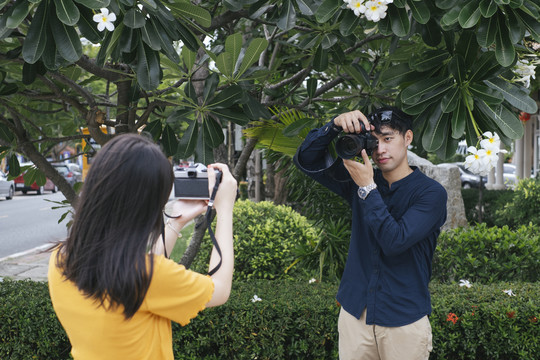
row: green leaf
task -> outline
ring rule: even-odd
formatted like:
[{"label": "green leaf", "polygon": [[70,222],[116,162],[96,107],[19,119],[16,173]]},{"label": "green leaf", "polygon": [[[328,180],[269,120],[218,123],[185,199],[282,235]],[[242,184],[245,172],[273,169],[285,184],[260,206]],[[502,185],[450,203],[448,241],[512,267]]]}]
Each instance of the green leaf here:
[{"label": "green leaf", "polygon": [[465,82],[466,72],[466,70],[464,60],[461,54],[455,54],[452,58],[448,65],[448,68],[450,72],[458,84],[460,85]]},{"label": "green leaf", "polygon": [[393,6],[389,6],[388,9],[388,16],[390,19],[391,26],[393,33],[399,37],[405,37],[409,32],[410,28],[410,24],[408,15],[406,9]]},{"label": "green leaf", "polygon": [[482,16],[486,18],[490,18],[491,17],[497,12],[498,8],[497,4],[494,1],[490,0],[481,0],[479,7],[481,12]]},{"label": "green leaf", "polygon": [[19,176],[21,172],[20,165],[20,164],[16,155],[14,154],[12,154],[8,159],[9,170],[9,174],[11,177],[15,177]]},{"label": "green leaf", "polygon": [[449,78],[445,77],[435,77],[421,80],[405,88],[401,94],[401,98],[403,103],[411,105],[419,101],[421,97],[435,90],[445,86],[448,82]]},{"label": "green leaf", "polygon": [[282,131],[283,135],[289,137],[297,136],[302,130],[307,129],[312,129],[316,124],[317,120],[313,118],[301,118],[286,126]]},{"label": "green leaf", "polygon": [[97,30],[96,23],[92,20],[93,14],[91,10],[83,6],[79,7],[80,15],[77,25],[82,36],[83,36],[90,41],[95,44],[100,43],[103,39],[103,34]]},{"label": "green leaf", "polygon": [[76,62],[82,55],[82,47],[79,36],[75,28],[67,25],[58,20],[59,19],[53,16],[50,19],[50,26],[56,46],[58,52],[63,58],[69,62]]},{"label": "green leaf", "polygon": [[142,89],[148,91],[156,89],[159,85],[160,81],[160,74],[159,55],[155,51],[151,49],[140,40],[137,49],[137,63],[135,67],[136,70],[137,80]]},{"label": "green leaf", "polygon": [[436,151],[436,155],[441,159],[446,160],[452,158],[456,153],[457,148],[459,143],[459,140],[451,138],[446,137],[443,142],[442,146]]},{"label": "green leaf", "polygon": [[422,38],[426,45],[435,47],[441,42],[442,38],[441,33],[442,29],[441,29],[436,21],[431,18],[426,25],[420,25],[421,33]]},{"label": "green leaf", "polygon": [[242,105],[244,112],[249,118],[253,120],[268,119],[272,116],[268,110],[255,98],[248,93],[246,102]]},{"label": "green leaf", "polygon": [[77,2],[91,9],[100,9],[109,6],[110,2],[110,0],[74,0]]},{"label": "green leaf", "polygon": [[514,61],[515,55],[515,50],[509,35],[508,27],[506,26],[505,21],[502,14],[498,18],[498,30],[495,41],[496,46],[495,51],[496,59],[501,65],[506,67],[511,65]]},{"label": "green leaf", "polygon": [[216,73],[211,73],[206,79],[204,84],[203,95],[203,104],[207,103],[209,99],[213,98],[216,89],[219,84],[219,75]]},{"label": "green leaf", "polygon": [[243,44],[242,35],[239,31],[238,33],[231,35],[226,38],[225,45],[225,51],[231,54],[231,62],[232,66],[230,70],[231,77],[234,72],[234,69],[238,60]]},{"label": "green leaf", "polygon": [[538,111],[538,107],[535,101],[529,97],[528,93],[522,90],[518,87],[502,79],[498,78],[494,78],[489,80],[485,80],[484,83],[491,88],[496,90],[500,92],[508,103],[518,109],[527,113],[533,114]]},{"label": "green leaf", "polygon": [[68,26],[74,26],[79,20],[80,14],[79,10],[72,0],[54,0],[56,8],[56,14],[59,20],[63,23]]},{"label": "green leaf", "polygon": [[470,71],[470,75],[469,77],[471,81],[476,81],[486,79],[497,76],[497,70],[502,68],[495,58],[494,52],[490,51],[485,51],[480,57],[473,65]]},{"label": "green leaf", "polygon": [[[143,42],[147,45],[153,50],[157,51],[161,50],[161,39],[158,31],[153,21],[146,21],[145,25],[140,29]],[[182,50],[188,50],[187,47]]]},{"label": "green leaf", "polygon": [[335,34],[331,33],[325,33],[322,37],[321,45],[325,51],[326,50],[327,50],[334,46],[338,40],[338,38]]},{"label": "green leaf", "polygon": [[314,56],[313,61],[313,67],[315,71],[323,72],[328,66],[328,52],[323,49],[322,46],[319,46]]},{"label": "green leaf", "polygon": [[455,109],[459,102],[461,92],[459,87],[456,86],[448,91],[446,93],[442,98],[441,101],[441,109],[443,113],[449,113],[455,110]]},{"label": "green leaf", "polygon": [[317,79],[315,78],[310,78],[307,80],[307,84],[306,88],[308,95],[309,98],[313,98],[316,92],[317,88]]},{"label": "green leaf", "polygon": [[313,6],[314,8],[314,3],[310,2],[306,2],[305,0],[296,0],[296,2],[300,11],[303,15],[310,16],[314,15]]},{"label": "green leaf", "polygon": [[384,86],[390,88],[402,85],[416,80],[420,78],[422,75],[409,67],[408,63],[400,63],[384,70],[381,74],[381,81]]},{"label": "green leaf", "polygon": [[198,43],[197,39],[191,30],[183,25],[183,24],[177,21],[176,23],[175,21],[175,26],[179,33],[179,37],[189,49],[193,51],[197,51],[199,47],[199,43]]},{"label": "green leaf", "polygon": [[458,19],[461,26],[466,29],[475,26],[479,20],[482,14],[476,0],[473,0],[464,6],[460,11]]},{"label": "green leaf", "polygon": [[497,21],[496,17],[492,17],[486,19],[482,18],[478,27],[476,35],[479,45],[486,48],[491,46],[495,42],[495,38],[497,33]]},{"label": "green leaf", "polygon": [[223,130],[221,126],[217,121],[210,117],[206,117],[203,121],[203,137],[206,141],[206,142],[210,147],[214,148],[218,146],[224,142],[224,135]]},{"label": "green leaf", "polygon": [[510,39],[513,44],[516,44],[520,42],[525,36],[525,29],[526,31],[524,24],[520,21],[518,19],[513,11],[510,11],[506,14],[508,18],[509,32]]},{"label": "green leaf", "polygon": [[205,9],[201,7],[194,5],[187,1],[179,1],[177,2],[167,2],[167,6],[171,9],[173,13],[189,18],[193,19],[196,23],[204,27],[211,27],[211,16],[209,12]]},{"label": "green leaf", "polygon": [[324,23],[331,19],[334,14],[339,10],[341,6],[341,2],[340,1],[332,0],[324,0],[322,4],[320,5],[315,14],[316,20],[320,23]]},{"label": "green leaf", "polygon": [[5,142],[10,143],[15,139],[15,136],[14,135],[7,125],[0,123],[0,139],[3,139]]},{"label": "green leaf", "polygon": [[160,121],[159,120],[155,120],[151,122],[150,122],[144,127],[143,131],[149,133],[152,137],[154,141],[156,141],[161,137],[162,131],[162,125]]},{"label": "green leaf", "polygon": [[217,67],[223,75],[229,78],[233,76],[234,65],[232,59],[232,54],[228,52],[221,52],[223,53],[219,54],[215,62],[215,63]]},{"label": "green leaf", "polygon": [[23,84],[28,85],[32,84],[35,80],[37,75],[37,68],[39,63],[40,65],[40,62],[42,67],[44,65],[39,61],[37,63],[31,64],[25,62],[23,65],[22,71],[23,77],[22,75],[22,80]]},{"label": "green leaf", "polygon": [[208,105],[211,109],[222,108],[228,108],[242,100],[243,92],[242,88],[238,85],[230,85],[222,91],[215,97],[210,101]]},{"label": "green leaf", "polygon": [[356,16],[353,11],[346,11],[342,20],[340,23],[339,28],[340,33],[344,36],[348,36],[354,33],[354,32],[358,27],[360,23],[360,17]]},{"label": "green leaf", "polygon": [[441,112],[440,107],[436,107],[434,111],[430,116],[423,134],[422,137],[422,145],[425,150],[429,152],[434,152],[440,148],[447,137],[448,131],[448,123],[449,115]]},{"label": "green leaf", "polygon": [[199,131],[199,127],[197,121],[190,121],[189,125],[181,139],[178,145],[178,150],[176,154],[180,159],[186,159],[192,155],[195,150],[195,146],[197,145],[197,138]]},{"label": "green leaf", "polygon": [[268,40],[261,38],[254,38],[250,43],[246,51],[240,68],[236,76],[239,77],[255,62],[258,61],[261,54],[268,46]]},{"label": "green leaf", "polygon": [[428,7],[425,3],[424,1],[419,1],[409,0],[408,2],[412,15],[417,22],[421,24],[426,24],[430,19],[430,15],[431,17],[430,11]]},{"label": "green leaf", "polygon": [[461,100],[459,100],[457,105],[455,109],[452,114],[451,123],[452,137],[455,139],[461,139],[465,131],[467,120],[467,109],[463,104]]},{"label": "green leaf", "polygon": [[220,119],[224,121],[230,121],[241,126],[247,125],[250,121],[250,117],[241,111],[230,109],[213,109],[209,111]]},{"label": "green leaf", "polygon": [[521,9],[517,9],[519,10],[514,11],[515,15],[523,22],[528,30],[535,41],[540,42],[540,23],[538,20],[538,15],[536,18],[532,16],[526,12]]},{"label": "green leaf", "polygon": [[181,56],[183,60],[184,64],[188,70],[190,72],[194,65],[196,60],[196,53],[190,50],[186,47],[182,49]]},{"label": "green leaf", "polygon": [[210,164],[214,162],[213,151],[212,147],[208,143],[208,139],[204,135],[204,131],[200,131],[199,134],[196,145],[194,157],[196,163]]},{"label": "green leaf", "polygon": [[295,26],[296,20],[296,12],[294,8],[293,4],[291,0],[284,0],[279,16],[279,18],[276,24],[279,29],[286,31],[291,30]]},{"label": "green leaf", "polygon": [[175,155],[177,152],[178,144],[178,140],[177,140],[173,130],[168,124],[166,124],[163,130],[161,139],[161,143],[163,147],[165,154],[167,157]]},{"label": "green leaf", "polygon": [[13,5],[2,17],[6,17],[5,22],[5,26],[10,29],[14,29],[18,27],[27,16],[30,11],[30,5],[28,1],[24,0],[20,1],[16,1]]},{"label": "green leaf", "polygon": [[516,115],[508,110],[505,106],[499,105],[494,105],[486,104],[484,101],[480,100],[476,102],[477,108],[488,118],[493,121],[502,132],[506,136],[511,139],[518,139],[522,137],[524,133],[523,125]]},{"label": "green leaf", "polygon": [[465,67],[470,67],[474,63],[477,58],[479,47],[477,42],[476,37],[473,31],[466,31],[461,34],[460,40],[459,38],[456,48],[456,52],[462,55],[465,62]]},{"label": "green leaf", "polygon": [[445,61],[449,58],[449,53],[444,50],[428,50],[430,51],[423,52],[420,56],[414,57],[409,61],[409,64],[412,69],[420,72],[424,72],[443,65]]},{"label": "green leaf", "polygon": [[49,15],[46,1],[42,1],[38,7],[33,18],[23,45],[22,51],[23,59],[27,62],[31,64],[35,63],[41,56],[44,50],[47,39],[46,36],[46,29],[48,25],[48,21]]},{"label": "green leaf", "polygon": [[139,11],[138,12],[138,8],[131,8],[126,12],[124,16],[123,23],[128,27],[134,29],[136,29],[144,27],[146,22],[144,15]]},{"label": "green leaf", "polygon": [[458,22],[461,8],[459,7],[453,7],[447,12],[442,17],[440,22],[442,27],[451,27],[456,23]]},{"label": "green leaf", "polygon": [[471,83],[469,86],[470,92],[475,98],[480,99],[489,104],[493,104],[497,105],[503,102],[504,98],[501,92],[487,86],[477,83]]},{"label": "green leaf", "polygon": [[369,88],[370,84],[370,80],[368,75],[364,68],[357,64],[353,64],[349,65],[344,65],[343,68],[347,74],[351,76],[357,84],[359,84],[364,88]]}]

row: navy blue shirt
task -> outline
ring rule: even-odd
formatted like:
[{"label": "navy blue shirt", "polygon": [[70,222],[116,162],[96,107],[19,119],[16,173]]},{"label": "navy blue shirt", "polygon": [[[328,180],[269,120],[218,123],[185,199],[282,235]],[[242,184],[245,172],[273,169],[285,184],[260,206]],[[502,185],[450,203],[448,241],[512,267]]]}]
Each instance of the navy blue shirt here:
[{"label": "navy blue shirt", "polygon": [[358,187],[347,172],[341,159],[332,159],[327,147],[339,132],[330,122],[323,127],[311,131],[295,155],[295,163],[303,172],[345,199],[352,207],[352,231],[347,260],[336,299],[347,312],[359,319],[363,311],[367,308],[366,323],[390,327],[403,326],[414,322],[431,313],[431,304],[428,284],[430,280],[432,259],[440,229],[446,220],[447,193],[439,183],[423,174],[419,169],[413,167],[413,172],[390,186],[378,168],[374,172],[374,180],[377,186],[364,201],[357,196]]}]

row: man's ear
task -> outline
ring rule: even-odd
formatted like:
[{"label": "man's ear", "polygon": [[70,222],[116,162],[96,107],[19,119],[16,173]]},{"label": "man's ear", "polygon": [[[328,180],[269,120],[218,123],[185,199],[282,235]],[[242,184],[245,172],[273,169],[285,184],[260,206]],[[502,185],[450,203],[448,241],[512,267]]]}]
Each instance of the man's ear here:
[{"label": "man's ear", "polygon": [[408,146],[412,143],[413,138],[413,134],[412,130],[407,130],[404,136],[407,147]]}]

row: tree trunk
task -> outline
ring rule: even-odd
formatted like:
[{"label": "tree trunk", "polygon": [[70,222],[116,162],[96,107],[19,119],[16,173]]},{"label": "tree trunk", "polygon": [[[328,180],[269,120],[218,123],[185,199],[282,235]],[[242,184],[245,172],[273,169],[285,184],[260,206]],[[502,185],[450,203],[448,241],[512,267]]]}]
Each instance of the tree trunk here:
[{"label": "tree trunk", "polygon": [[[287,200],[287,193],[285,185],[286,185],[287,177],[284,176],[287,169],[283,169],[278,172],[274,174],[274,193],[273,200],[274,204],[278,205],[285,204]],[[279,161],[278,164],[279,166]]]},{"label": "tree trunk", "polygon": [[[203,238],[206,232],[207,226],[206,219],[204,215],[199,215],[195,220],[195,225],[193,234],[189,244],[181,259],[179,263],[183,265],[188,269],[191,265],[196,256],[199,251]],[[215,215],[215,210],[212,214],[212,220]]]}]

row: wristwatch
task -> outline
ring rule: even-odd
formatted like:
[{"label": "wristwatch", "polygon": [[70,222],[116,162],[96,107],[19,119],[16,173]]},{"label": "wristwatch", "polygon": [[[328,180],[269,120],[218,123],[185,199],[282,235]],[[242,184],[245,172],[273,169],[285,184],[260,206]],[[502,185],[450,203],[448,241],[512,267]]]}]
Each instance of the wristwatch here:
[{"label": "wristwatch", "polygon": [[364,187],[359,187],[358,190],[358,196],[363,200],[365,200],[371,191],[377,188],[377,185],[374,183],[372,183]]}]

